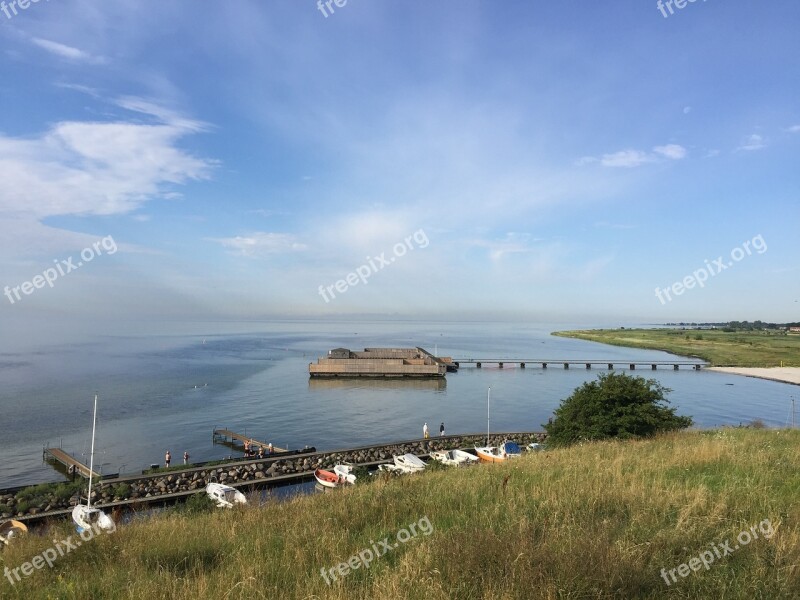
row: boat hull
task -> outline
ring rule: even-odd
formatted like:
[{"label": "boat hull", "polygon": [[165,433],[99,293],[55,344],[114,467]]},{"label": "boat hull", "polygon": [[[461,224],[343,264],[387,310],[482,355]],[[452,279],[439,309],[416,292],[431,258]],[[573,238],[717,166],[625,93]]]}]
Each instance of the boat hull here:
[{"label": "boat hull", "polygon": [[100,509],[95,508],[84,505],[76,505],[72,512],[72,517],[77,529],[78,533],[91,529],[96,531],[98,530],[111,532],[115,530],[115,524],[113,520]]},{"label": "boat hull", "polygon": [[247,499],[243,494],[234,488],[222,484],[211,482],[206,487],[206,493],[216,504],[220,508],[232,508],[235,504],[247,505]]}]

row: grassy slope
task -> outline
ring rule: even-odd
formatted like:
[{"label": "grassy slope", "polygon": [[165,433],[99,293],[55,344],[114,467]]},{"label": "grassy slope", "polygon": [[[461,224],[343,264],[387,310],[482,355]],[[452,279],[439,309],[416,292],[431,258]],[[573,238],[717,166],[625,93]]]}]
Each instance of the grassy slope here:
[{"label": "grassy slope", "polygon": [[575,338],[621,346],[667,351],[682,356],[696,356],[709,362],[714,366],[769,367],[786,366],[800,366],[800,335],[780,335],[764,332],[727,333],[717,330],[637,329],[614,330],[588,330],[553,332],[558,336]]},{"label": "grassy slope", "polygon": [[[242,598],[433,599],[604,598],[795,598],[800,585],[800,431],[726,429],[721,431],[679,433],[644,442],[599,443],[526,456],[516,462],[429,473],[253,508],[190,517],[171,515],[131,524],[86,544],[13,588],[3,579],[0,583],[0,596],[11,598]],[[771,540],[757,540],[667,588],[659,573],[662,567],[671,569],[719,543],[760,522],[769,518],[777,531]],[[427,515],[434,533],[414,539],[329,587],[320,576],[320,569],[335,565]],[[47,548],[50,540],[73,533],[65,523],[44,538],[30,537],[1,555],[7,566],[17,566]],[[510,475],[504,494],[501,482]]]}]

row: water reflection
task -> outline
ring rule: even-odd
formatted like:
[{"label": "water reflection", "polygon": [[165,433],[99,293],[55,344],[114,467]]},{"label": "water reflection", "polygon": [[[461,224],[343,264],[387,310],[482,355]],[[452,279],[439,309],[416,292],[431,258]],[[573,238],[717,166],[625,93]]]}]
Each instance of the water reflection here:
[{"label": "water reflection", "polygon": [[328,390],[402,390],[439,391],[444,391],[448,385],[445,377],[440,378],[408,379],[397,378],[381,379],[353,378],[308,378],[308,389],[313,391]]}]

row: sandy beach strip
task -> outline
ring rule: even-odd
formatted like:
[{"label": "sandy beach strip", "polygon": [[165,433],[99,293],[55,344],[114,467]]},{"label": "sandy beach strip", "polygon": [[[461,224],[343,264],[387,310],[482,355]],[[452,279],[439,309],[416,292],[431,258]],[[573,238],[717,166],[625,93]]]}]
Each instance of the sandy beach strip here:
[{"label": "sandy beach strip", "polygon": [[714,371],[765,379],[797,385],[800,385],[800,367],[784,367],[762,368],[728,367],[709,367],[704,370]]}]

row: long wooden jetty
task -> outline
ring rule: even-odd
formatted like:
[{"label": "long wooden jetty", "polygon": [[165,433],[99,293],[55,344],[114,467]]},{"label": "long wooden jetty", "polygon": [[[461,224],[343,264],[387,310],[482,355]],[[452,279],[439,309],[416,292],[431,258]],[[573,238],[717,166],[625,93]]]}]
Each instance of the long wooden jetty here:
[{"label": "long wooden jetty", "polygon": [[[219,438],[225,439],[229,438],[233,441],[236,440],[248,445],[250,447],[263,447],[265,450],[269,448],[269,443],[260,441],[248,436],[231,431],[227,429],[217,429],[215,428],[212,433],[212,438],[215,442]],[[285,449],[279,448],[273,445],[272,450],[274,453],[281,452],[289,452]]]},{"label": "long wooden jetty", "polygon": [[[45,448],[43,451],[43,461],[49,458],[64,465],[67,469],[68,473],[76,472],[88,479],[91,473],[89,467],[82,463],[60,448]],[[100,476],[96,471],[91,471],[92,478],[100,478]]]},{"label": "long wooden jetty", "polygon": [[603,366],[610,370],[619,367],[635,370],[637,366],[642,367],[650,367],[652,371],[660,367],[672,367],[675,371],[683,367],[690,367],[695,370],[700,370],[708,363],[693,361],[655,360],[603,360],[591,359],[587,360],[569,359],[549,359],[485,358],[471,359],[453,359],[453,363],[457,370],[463,365],[473,365],[477,368],[481,368],[486,365],[497,365],[500,369],[507,365],[519,365],[520,369],[530,365],[540,365],[542,369],[547,369],[549,365],[557,365],[569,370],[570,366],[584,367],[591,370],[593,366]]}]

